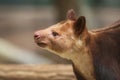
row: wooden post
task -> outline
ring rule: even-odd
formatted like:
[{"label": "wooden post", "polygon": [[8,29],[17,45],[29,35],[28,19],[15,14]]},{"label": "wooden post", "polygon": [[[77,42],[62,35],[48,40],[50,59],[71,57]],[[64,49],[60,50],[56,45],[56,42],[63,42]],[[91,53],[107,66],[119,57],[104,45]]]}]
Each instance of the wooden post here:
[{"label": "wooden post", "polygon": [[72,67],[71,65],[0,65],[0,80],[76,80],[76,79],[73,72]]}]

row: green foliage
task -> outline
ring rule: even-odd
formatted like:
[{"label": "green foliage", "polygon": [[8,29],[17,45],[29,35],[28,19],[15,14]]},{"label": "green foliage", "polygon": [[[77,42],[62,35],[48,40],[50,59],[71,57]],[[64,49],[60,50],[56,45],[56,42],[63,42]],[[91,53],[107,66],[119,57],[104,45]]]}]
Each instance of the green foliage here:
[{"label": "green foliage", "polygon": [[120,7],[120,0],[84,0],[89,6],[98,7]]},{"label": "green foliage", "polygon": [[54,2],[51,2],[54,0],[0,0],[0,5],[41,5],[39,6],[46,5],[50,5]]}]

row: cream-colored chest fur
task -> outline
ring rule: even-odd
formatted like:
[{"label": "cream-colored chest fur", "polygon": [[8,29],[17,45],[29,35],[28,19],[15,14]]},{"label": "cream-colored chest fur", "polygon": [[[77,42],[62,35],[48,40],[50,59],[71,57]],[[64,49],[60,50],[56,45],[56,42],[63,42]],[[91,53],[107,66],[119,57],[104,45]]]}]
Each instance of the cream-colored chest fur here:
[{"label": "cream-colored chest fur", "polygon": [[67,52],[65,56],[64,54],[64,57],[70,60],[72,60],[73,64],[74,62],[75,67],[80,73],[81,75],[82,73],[82,77],[83,75],[86,79],[87,80],[96,80],[95,77],[94,73],[93,62],[92,57],[90,53],[88,53],[88,50],[83,46],[81,45],[84,45],[80,42],[78,42],[77,45],[74,46],[72,50],[68,51],[68,54]]},{"label": "cream-colored chest fur", "polygon": [[95,80],[94,70],[93,66],[93,62],[90,54],[83,52],[79,52],[81,53],[74,53],[72,54],[77,54],[70,60],[72,60],[74,64],[76,69],[87,79],[85,80]]}]

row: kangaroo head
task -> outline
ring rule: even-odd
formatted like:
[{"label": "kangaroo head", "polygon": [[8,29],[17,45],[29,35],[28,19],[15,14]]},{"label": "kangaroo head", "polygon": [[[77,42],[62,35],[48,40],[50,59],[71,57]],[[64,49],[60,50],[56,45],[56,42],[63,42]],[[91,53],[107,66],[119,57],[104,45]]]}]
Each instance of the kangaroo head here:
[{"label": "kangaroo head", "polygon": [[74,53],[71,51],[75,50],[82,48],[83,44],[84,37],[86,36],[88,31],[87,32],[86,25],[86,21],[84,16],[81,16],[78,18],[77,19],[75,13],[73,9],[72,9],[68,11],[67,15],[67,19],[56,24],[49,27],[45,29],[36,31],[34,35],[35,42],[42,48],[46,49],[53,52],[58,55],[64,57],[66,57],[66,55],[69,56],[69,54]]}]

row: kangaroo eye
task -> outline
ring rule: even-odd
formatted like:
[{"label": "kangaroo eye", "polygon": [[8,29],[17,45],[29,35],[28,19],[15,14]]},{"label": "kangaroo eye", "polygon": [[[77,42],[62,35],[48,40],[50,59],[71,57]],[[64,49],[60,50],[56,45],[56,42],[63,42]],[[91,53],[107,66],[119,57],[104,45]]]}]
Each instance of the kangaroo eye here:
[{"label": "kangaroo eye", "polygon": [[54,36],[58,36],[59,34],[57,32],[53,31],[52,34]]}]

